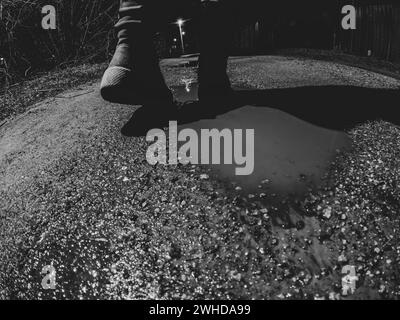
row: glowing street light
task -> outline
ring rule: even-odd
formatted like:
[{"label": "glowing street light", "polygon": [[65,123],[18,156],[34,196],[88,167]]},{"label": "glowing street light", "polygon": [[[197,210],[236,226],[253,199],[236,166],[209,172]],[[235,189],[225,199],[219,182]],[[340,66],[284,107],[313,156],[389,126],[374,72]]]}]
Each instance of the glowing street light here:
[{"label": "glowing street light", "polygon": [[179,19],[178,18],[177,23],[180,27],[184,24],[184,20],[183,19]]},{"label": "glowing street light", "polygon": [[178,24],[180,34],[182,50],[182,53],[185,54],[184,42],[183,35],[185,34],[182,29],[183,23],[184,25],[184,20],[182,19],[178,19],[177,22],[177,26]]}]

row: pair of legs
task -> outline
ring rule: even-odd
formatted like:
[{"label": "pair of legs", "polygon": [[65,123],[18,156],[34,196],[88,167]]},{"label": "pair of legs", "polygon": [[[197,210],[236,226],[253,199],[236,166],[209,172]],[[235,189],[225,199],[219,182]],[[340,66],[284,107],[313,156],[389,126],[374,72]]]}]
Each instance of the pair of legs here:
[{"label": "pair of legs", "polygon": [[234,24],[234,18],[238,8],[236,0],[120,0],[119,20],[116,26],[118,34],[118,44],[112,60],[102,79],[101,88],[102,97],[106,100],[113,102],[131,104],[164,104],[173,102],[172,94],[165,82],[159,66],[159,62],[153,42],[153,37],[156,32],[181,15],[189,16],[196,21],[201,55],[199,61],[198,79],[200,84],[199,93],[199,98],[204,101],[217,95],[226,95],[230,93],[230,83],[226,72],[230,37]]}]

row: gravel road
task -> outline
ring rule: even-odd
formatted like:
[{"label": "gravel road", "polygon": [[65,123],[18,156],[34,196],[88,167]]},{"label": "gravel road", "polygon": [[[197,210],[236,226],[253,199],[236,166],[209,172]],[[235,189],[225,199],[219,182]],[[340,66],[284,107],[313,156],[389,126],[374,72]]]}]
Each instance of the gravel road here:
[{"label": "gravel road", "polygon": [[[278,198],[271,192],[268,177],[260,184],[258,194],[247,195],[234,183],[217,179],[209,169],[201,166],[150,166],[145,159],[147,144],[144,137],[127,138],[119,131],[138,107],[108,104],[100,99],[96,83],[64,93],[39,103],[0,128],[0,298],[65,299],[226,299],[252,298],[257,299],[335,299],[400,298],[399,239],[400,188],[400,130],[386,119],[359,124],[347,132],[354,148],[345,152],[338,151],[324,178],[327,183],[319,189],[311,188],[300,198]],[[383,75],[330,62],[274,56],[231,58],[229,69],[234,86],[256,89],[286,89],[302,87],[359,87],[379,93],[380,109],[391,102],[385,98],[399,97],[400,81]],[[174,86],[196,77],[193,67],[178,67],[175,60],[162,62],[168,84]],[[353,266],[357,274],[357,290],[350,296],[342,296],[342,270],[344,266]],[[47,265],[55,269],[55,289],[43,289],[44,269]]]}]

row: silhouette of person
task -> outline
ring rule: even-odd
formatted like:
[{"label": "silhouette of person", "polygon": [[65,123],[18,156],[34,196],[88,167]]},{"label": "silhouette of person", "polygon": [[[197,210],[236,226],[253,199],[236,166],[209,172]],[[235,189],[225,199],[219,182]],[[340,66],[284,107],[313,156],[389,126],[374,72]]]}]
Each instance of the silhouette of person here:
[{"label": "silhouette of person", "polygon": [[[101,84],[101,95],[105,100],[118,103],[135,104],[167,104],[173,102],[173,96],[166,84],[159,66],[159,62],[153,42],[153,35],[167,23],[180,16],[189,16],[198,22],[200,53],[198,74],[199,86],[199,97],[200,101],[214,100],[225,97],[230,94],[231,90],[230,82],[226,72],[230,38],[237,13],[241,11],[240,1],[231,0],[120,0],[119,20],[115,27],[118,33],[118,43],[114,55],[108,68],[105,72]],[[244,22],[245,18],[241,13],[240,20]],[[249,0],[255,2],[260,0]]]}]

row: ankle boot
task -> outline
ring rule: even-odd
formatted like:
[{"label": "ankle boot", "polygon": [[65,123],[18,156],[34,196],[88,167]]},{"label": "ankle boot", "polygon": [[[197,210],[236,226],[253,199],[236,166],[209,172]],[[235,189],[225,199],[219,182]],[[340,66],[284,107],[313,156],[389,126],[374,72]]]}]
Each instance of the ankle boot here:
[{"label": "ankle boot", "polygon": [[111,102],[127,104],[148,104],[173,103],[172,93],[167,86],[165,82],[159,66],[159,60],[153,42],[154,28],[151,24],[151,14],[148,14],[144,5],[139,5],[136,1],[128,0],[130,1],[122,0],[120,5],[119,16],[119,20],[115,27],[118,34],[118,43],[113,57],[108,68],[104,73],[101,84],[101,94],[104,99]]},{"label": "ankle boot", "polygon": [[200,52],[198,76],[199,86],[199,100],[203,102],[215,102],[219,103],[222,99],[225,101],[230,98],[232,91],[231,86],[227,72],[227,66],[230,42],[231,26],[229,15],[219,1],[212,1],[203,1],[202,13],[200,19]]}]

